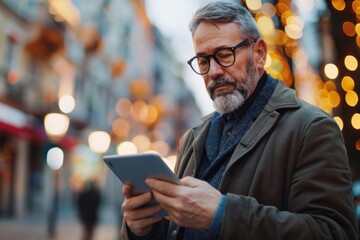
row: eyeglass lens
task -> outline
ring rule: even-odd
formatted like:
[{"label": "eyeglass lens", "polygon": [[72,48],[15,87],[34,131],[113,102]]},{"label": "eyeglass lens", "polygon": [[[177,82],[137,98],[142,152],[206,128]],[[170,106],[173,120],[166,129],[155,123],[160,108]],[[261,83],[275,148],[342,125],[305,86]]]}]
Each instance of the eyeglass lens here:
[{"label": "eyeglass lens", "polygon": [[228,67],[232,65],[234,63],[235,59],[235,55],[232,49],[222,49],[218,51],[213,55],[204,57],[200,56],[195,58],[191,62],[191,66],[195,72],[199,73],[200,74],[204,74],[208,72],[210,67],[210,58],[213,57],[216,62],[220,65],[224,67]]}]

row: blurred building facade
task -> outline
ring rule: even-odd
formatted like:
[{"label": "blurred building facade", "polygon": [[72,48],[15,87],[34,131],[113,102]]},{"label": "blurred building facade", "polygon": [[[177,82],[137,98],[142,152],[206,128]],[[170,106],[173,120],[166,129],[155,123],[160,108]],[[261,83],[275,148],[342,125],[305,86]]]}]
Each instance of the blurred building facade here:
[{"label": "blurred building facade", "polygon": [[[182,78],[182,65],[177,63],[164,37],[148,20],[143,1],[137,0],[119,1],[103,0],[85,1],[77,0],[73,1],[29,0],[22,1],[2,0],[0,4],[0,211],[0,217],[10,217],[39,212],[46,212],[51,206],[54,188],[59,187],[61,204],[71,205],[73,193],[86,178],[95,178],[101,185],[106,186],[105,194],[109,204],[119,204],[120,187],[116,179],[108,173],[101,161],[102,154],[115,154],[118,145],[124,142],[131,143],[139,151],[153,150],[165,157],[175,154],[179,138],[184,131],[199,120],[200,112],[190,91],[186,86]],[[44,128],[44,116],[49,113],[61,113],[69,117],[70,125],[65,135],[57,139],[50,138]],[[88,136],[95,130],[107,131],[111,138],[110,147],[102,153],[92,151],[88,144]],[[64,161],[59,170],[52,170],[46,161],[47,151],[54,146],[62,148],[64,155]]]}]

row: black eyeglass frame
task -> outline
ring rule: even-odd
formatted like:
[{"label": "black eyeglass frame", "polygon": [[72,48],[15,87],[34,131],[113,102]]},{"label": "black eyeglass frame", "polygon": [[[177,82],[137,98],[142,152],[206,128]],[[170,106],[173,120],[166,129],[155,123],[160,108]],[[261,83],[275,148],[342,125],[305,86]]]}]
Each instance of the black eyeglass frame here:
[{"label": "black eyeglass frame", "polygon": [[[227,47],[218,49],[214,54],[204,56],[198,55],[200,56],[195,56],[189,60],[187,62],[195,73],[200,75],[204,75],[208,73],[210,69],[210,58],[213,58],[220,66],[224,67],[228,67],[232,66],[235,62],[236,61],[236,57],[235,50],[241,47],[246,46],[254,42],[256,42],[256,40],[245,39],[235,46],[233,47]],[[232,52],[234,59],[232,63],[228,65],[223,65],[219,59],[216,56],[218,53],[219,52],[223,50],[229,50]],[[199,57],[204,58],[207,60],[208,64],[208,70],[205,72],[201,73],[195,70],[195,69],[192,65],[193,61]]]}]

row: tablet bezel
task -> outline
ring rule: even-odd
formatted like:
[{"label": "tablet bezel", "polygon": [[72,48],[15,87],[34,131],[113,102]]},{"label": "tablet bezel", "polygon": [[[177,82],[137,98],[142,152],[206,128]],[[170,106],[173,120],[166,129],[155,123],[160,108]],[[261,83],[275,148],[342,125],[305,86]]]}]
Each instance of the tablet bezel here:
[{"label": "tablet bezel", "polygon": [[[134,196],[151,191],[151,189],[146,185],[145,180],[148,178],[152,178],[169,182],[181,185],[179,178],[175,174],[166,164],[162,158],[158,155],[154,153],[137,153],[139,154],[117,155],[107,155],[102,158],[106,164],[123,184],[128,184],[132,185]],[[156,200],[154,198],[148,205],[156,204]],[[162,213],[156,216],[162,215],[163,216],[167,215],[164,210]]]}]

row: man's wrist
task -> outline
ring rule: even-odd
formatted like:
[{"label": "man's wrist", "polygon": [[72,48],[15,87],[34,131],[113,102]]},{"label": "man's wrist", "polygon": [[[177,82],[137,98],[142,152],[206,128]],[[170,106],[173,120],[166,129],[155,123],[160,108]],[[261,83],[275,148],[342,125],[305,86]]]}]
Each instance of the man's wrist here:
[{"label": "man's wrist", "polygon": [[220,201],[211,224],[209,230],[210,235],[212,236],[216,235],[217,236],[219,234],[222,222],[224,215],[225,206],[227,201],[227,199],[226,195],[222,195],[220,199]]}]

